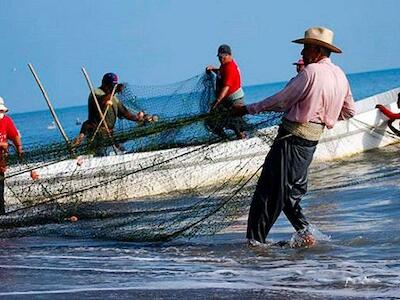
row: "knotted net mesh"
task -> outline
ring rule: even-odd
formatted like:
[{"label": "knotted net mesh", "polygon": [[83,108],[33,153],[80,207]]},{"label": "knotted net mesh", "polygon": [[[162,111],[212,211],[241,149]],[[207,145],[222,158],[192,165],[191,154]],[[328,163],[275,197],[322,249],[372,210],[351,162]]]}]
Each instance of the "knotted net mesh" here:
[{"label": "knotted net mesh", "polygon": [[[104,238],[135,241],[161,241],[183,236],[189,237],[199,234],[213,234],[228,225],[246,210],[251,200],[252,188],[269,147],[276,133],[273,125],[280,123],[281,113],[265,113],[261,118],[245,119],[248,140],[237,140],[233,130],[225,129],[226,136],[218,136],[210,130],[209,123],[218,124],[231,117],[229,110],[216,112],[210,110],[215,100],[215,79],[209,74],[203,74],[175,84],[163,86],[140,86],[128,84],[118,97],[123,104],[133,112],[143,111],[151,117],[146,122],[137,123],[119,119],[111,137],[105,135],[94,143],[88,139],[78,147],[73,148],[61,141],[55,143],[37,142],[25,146],[25,156],[22,161],[14,155],[10,155],[8,163],[10,167],[6,177],[6,215],[0,218],[1,236],[36,234]],[[71,223],[71,216],[76,216],[79,221]],[[30,177],[32,169],[38,178]],[[105,150],[99,155],[98,148]]]}]

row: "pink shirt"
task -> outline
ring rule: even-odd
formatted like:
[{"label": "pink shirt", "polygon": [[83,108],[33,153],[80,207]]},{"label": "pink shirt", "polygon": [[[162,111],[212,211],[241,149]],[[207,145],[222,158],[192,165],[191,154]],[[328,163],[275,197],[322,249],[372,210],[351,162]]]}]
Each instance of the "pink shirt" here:
[{"label": "pink shirt", "polygon": [[276,94],[261,101],[247,106],[247,109],[250,114],[255,114],[265,111],[270,111],[287,112],[285,118],[291,121],[300,123],[313,122],[326,124],[327,128],[332,128],[339,119],[344,119],[351,118],[355,113],[355,106],[350,87],[347,79],[343,71],[337,66],[333,64],[329,58],[325,58],[316,63],[310,64],[301,72],[295,77],[291,79],[284,89]]}]

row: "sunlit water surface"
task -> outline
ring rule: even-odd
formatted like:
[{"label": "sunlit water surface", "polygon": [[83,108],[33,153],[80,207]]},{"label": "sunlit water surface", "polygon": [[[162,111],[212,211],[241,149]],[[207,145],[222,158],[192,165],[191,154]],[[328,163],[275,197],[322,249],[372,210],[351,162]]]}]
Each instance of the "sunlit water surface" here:
[{"label": "sunlit water surface", "polygon": [[[400,170],[399,145],[364,153],[342,161],[314,164],[310,176],[310,191],[302,202],[306,214],[314,226],[319,240],[316,246],[308,249],[281,248],[277,246],[261,247],[248,247],[245,242],[246,215],[222,233],[209,237],[199,237],[189,240],[177,240],[166,243],[127,243],[89,239],[82,240],[59,237],[27,237],[0,240],[0,296],[18,296],[48,298],[117,296],[121,298],[205,298],[216,297],[229,299],[236,298],[283,298],[290,296],[318,299],[325,298],[395,298],[400,296]],[[271,241],[290,240],[294,230],[282,215],[273,228],[269,237]]]}]

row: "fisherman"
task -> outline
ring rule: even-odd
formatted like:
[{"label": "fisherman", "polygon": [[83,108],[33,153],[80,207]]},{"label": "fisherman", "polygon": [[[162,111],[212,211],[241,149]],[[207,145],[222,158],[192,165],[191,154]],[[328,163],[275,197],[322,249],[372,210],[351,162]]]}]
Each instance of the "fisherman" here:
[{"label": "fisherman", "polygon": [[[389,119],[388,124],[389,128],[397,135],[400,136],[400,130],[395,128],[393,125],[393,123],[396,119],[400,119],[400,113],[394,113],[381,104],[377,104],[376,107],[378,109]],[[400,91],[398,94],[397,105],[397,106],[400,110]]]},{"label": "fisherman", "polygon": [[8,148],[8,140],[12,141],[15,147],[17,153],[20,158],[24,157],[23,156],[23,151],[21,139],[20,135],[11,117],[7,116],[8,109],[4,103],[4,99],[0,96],[0,215],[4,215],[5,213],[4,186],[5,188],[5,174],[7,166]]},{"label": "fisherman", "polygon": [[296,62],[292,64],[296,66],[296,72],[299,73],[303,70],[304,70],[305,66],[304,63],[303,58],[301,58]]},{"label": "fisherman", "polygon": [[303,45],[302,53],[305,65],[305,69],[294,78],[278,93],[259,102],[246,106],[237,105],[233,106],[233,113],[240,116],[268,111],[285,112],[278,134],[266,158],[261,175],[258,181],[249,212],[247,235],[249,245],[266,242],[266,237],[282,210],[298,233],[302,240],[298,246],[312,246],[316,241],[309,230],[309,224],[302,212],[300,202],[307,189],[307,183],[308,169],[313,157],[314,152],[325,127],[331,129],[338,120],[350,118],[355,115],[355,107],[349,83],[343,71],[331,62],[330,57],[331,52],[342,53],[340,49],[333,45],[333,32],[327,28],[317,27],[306,30],[304,38],[292,41]]},{"label": "fisherman", "polygon": [[[103,77],[101,86],[94,90],[95,100],[91,92],[88,98],[88,119],[83,123],[78,137],[73,141],[73,146],[76,147],[82,142],[85,137],[93,138],[96,133],[95,138],[97,142],[98,148],[104,150],[104,147],[101,147],[102,142],[108,137],[112,137],[113,130],[117,118],[130,120],[136,122],[143,122],[144,114],[141,110],[138,114],[134,114],[127,109],[118,98],[116,94],[121,93],[125,87],[124,84],[118,83],[118,76],[113,73],[106,73]],[[96,98],[104,116],[105,116],[104,122],[107,124],[107,128],[102,124],[100,124],[102,118],[97,107]],[[104,151],[101,151],[97,154],[104,155]]]},{"label": "fisherman", "polygon": [[238,139],[242,139],[246,137],[244,131],[246,123],[244,121],[242,117],[234,117],[228,114],[230,109],[233,104],[244,105],[244,93],[241,84],[241,78],[240,69],[233,58],[231,49],[229,45],[224,44],[218,47],[217,55],[221,64],[219,68],[210,65],[206,67],[206,72],[213,72],[217,75],[216,84],[216,100],[211,108],[211,112],[218,116],[215,120],[208,120],[206,123],[207,127],[215,134],[223,138],[227,138],[224,128],[230,129],[234,131]]}]

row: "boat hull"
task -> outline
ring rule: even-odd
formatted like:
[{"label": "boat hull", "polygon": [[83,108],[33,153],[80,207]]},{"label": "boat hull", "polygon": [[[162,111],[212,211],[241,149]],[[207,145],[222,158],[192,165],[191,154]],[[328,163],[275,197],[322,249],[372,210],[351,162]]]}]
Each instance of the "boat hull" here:
[{"label": "boat hull", "polygon": [[[209,187],[228,183],[233,184],[251,176],[260,169],[276,133],[276,126],[259,130],[255,137],[245,140],[239,140],[207,145],[104,157],[81,157],[82,164],[78,165],[76,160],[67,160],[36,169],[40,179],[33,181],[28,172],[7,179],[6,197],[9,207],[17,207],[47,201],[91,201],[119,201],[129,199],[141,199],[150,197],[200,191]],[[399,89],[397,89],[356,102],[357,115],[352,119],[338,122],[333,129],[325,131],[314,156],[314,161],[324,161],[338,159],[358,153],[398,142],[400,138],[391,134],[387,127],[387,119],[374,107],[378,103],[389,105],[394,111]]]}]

